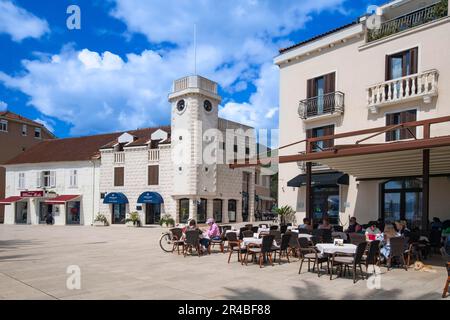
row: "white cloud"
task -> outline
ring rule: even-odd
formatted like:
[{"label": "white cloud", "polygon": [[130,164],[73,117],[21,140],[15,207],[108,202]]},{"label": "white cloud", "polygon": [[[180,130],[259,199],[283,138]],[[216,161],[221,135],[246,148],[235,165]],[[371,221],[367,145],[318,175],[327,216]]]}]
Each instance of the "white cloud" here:
[{"label": "white cloud", "polygon": [[4,0],[0,0],[0,33],[5,33],[10,35],[13,41],[19,42],[26,38],[39,38],[49,31],[48,23],[44,20],[39,18],[22,8],[15,5],[12,1]]},{"label": "white cloud", "polygon": [[56,118],[72,124],[71,134],[78,135],[90,133],[116,131],[170,123],[170,107],[167,101],[167,95],[171,89],[172,80],[184,76],[188,71],[185,62],[187,58],[176,51],[167,54],[163,57],[154,51],[144,51],[140,54],[128,54],[125,59],[110,52],[99,53],[84,49],[78,52],[66,46],[62,52],[46,59],[22,61],[25,71],[23,75],[13,76],[0,72],[0,79],[7,87],[20,90],[30,97],[29,104],[34,106],[44,115]]},{"label": "white cloud", "polygon": [[8,105],[7,104],[6,102],[0,100],[0,111],[4,111],[6,110]]},{"label": "white cloud", "polygon": [[54,122],[52,121],[41,119],[42,118],[38,118],[34,120],[34,121],[43,125],[51,132],[53,133],[54,131]]},{"label": "white cloud", "polygon": [[272,65],[272,60],[280,46],[290,42],[287,36],[292,32],[304,27],[304,23],[309,20],[312,13],[324,10],[338,10],[344,0],[272,1],[267,0],[193,1],[160,1],[116,0],[117,5],[112,14],[126,23],[128,35],[134,32],[143,33],[151,43],[170,42],[176,44],[157,51],[147,50],[140,53],[131,53],[121,57],[112,52],[96,52],[85,49],[76,51],[69,46],[64,47],[59,54],[50,55],[40,54],[33,60],[23,61],[24,71],[14,76],[0,72],[0,81],[9,88],[18,89],[30,97],[29,104],[34,106],[43,114],[72,124],[71,133],[75,135],[137,128],[170,123],[170,109],[167,98],[173,80],[192,73],[194,65],[192,39],[194,22],[198,25],[197,69],[199,74],[218,82],[227,93],[240,92],[255,87],[255,91],[246,102],[228,100],[221,109],[220,115],[229,119],[243,122],[261,128],[274,128],[278,126],[278,68]]}]

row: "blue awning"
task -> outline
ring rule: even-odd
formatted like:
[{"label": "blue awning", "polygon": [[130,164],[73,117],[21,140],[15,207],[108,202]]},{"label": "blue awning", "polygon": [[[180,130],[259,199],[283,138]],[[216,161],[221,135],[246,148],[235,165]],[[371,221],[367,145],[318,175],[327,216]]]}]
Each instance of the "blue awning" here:
[{"label": "blue awning", "polygon": [[129,202],[126,196],[122,193],[111,192],[106,195],[103,201],[104,204],[126,204]]},{"label": "blue awning", "polygon": [[164,203],[164,201],[162,197],[159,193],[155,192],[143,192],[139,197],[137,203],[146,204],[159,204]]}]

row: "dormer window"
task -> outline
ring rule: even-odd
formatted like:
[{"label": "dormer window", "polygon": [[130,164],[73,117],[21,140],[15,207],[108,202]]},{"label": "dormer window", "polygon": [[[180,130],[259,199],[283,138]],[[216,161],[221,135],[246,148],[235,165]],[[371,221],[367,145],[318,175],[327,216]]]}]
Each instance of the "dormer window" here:
[{"label": "dormer window", "polygon": [[8,121],[6,120],[0,120],[0,131],[4,132],[8,132]]},{"label": "dormer window", "polygon": [[35,130],[34,134],[35,138],[41,139],[41,128],[35,128]]}]

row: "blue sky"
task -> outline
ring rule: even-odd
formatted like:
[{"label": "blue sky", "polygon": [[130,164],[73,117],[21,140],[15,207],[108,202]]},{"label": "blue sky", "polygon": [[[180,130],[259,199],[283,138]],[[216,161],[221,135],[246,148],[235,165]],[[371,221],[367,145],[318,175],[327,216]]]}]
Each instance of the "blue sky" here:
[{"label": "blue sky", "polygon": [[[325,0],[158,0],[77,0],[68,1],[0,0],[0,110],[5,108],[46,124],[59,137],[76,136],[170,124],[170,107],[166,99],[173,80],[193,73],[193,25],[197,24],[198,73],[218,82],[223,99],[220,110],[220,116],[258,127],[271,129],[278,127],[278,68],[271,62],[279,49],[353,21],[365,12],[370,4],[380,4],[385,1]],[[81,30],[69,30],[66,26],[67,6],[77,4],[81,10]]]}]

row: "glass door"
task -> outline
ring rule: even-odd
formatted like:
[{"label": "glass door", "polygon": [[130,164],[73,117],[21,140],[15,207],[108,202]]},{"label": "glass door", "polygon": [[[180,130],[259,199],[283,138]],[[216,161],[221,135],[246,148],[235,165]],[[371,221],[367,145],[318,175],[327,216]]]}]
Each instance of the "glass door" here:
[{"label": "glass door", "polygon": [[113,204],[112,207],[112,213],[113,211],[112,218],[112,223],[115,224],[125,224],[125,220],[126,216],[125,211],[125,204]]},{"label": "glass door", "polygon": [[16,210],[15,219],[16,224],[25,224],[27,223],[28,209],[28,202],[22,201],[20,202],[16,202],[15,207]]},{"label": "glass door", "polygon": [[324,77],[321,77],[316,79],[316,87],[317,93],[316,91],[317,99],[317,115],[320,115],[324,113],[324,103],[325,85],[325,81]]},{"label": "glass door", "polygon": [[200,223],[206,223],[207,211],[207,201],[206,199],[202,199],[198,202],[197,209],[197,222]]},{"label": "glass door", "polygon": [[161,205],[159,204],[146,204],[146,224],[158,224],[160,220],[161,210]]},{"label": "glass door", "polygon": [[213,217],[216,223],[217,222],[222,222],[222,200],[218,199],[215,199],[213,202]]},{"label": "glass door", "polygon": [[405,192],[405,218],[413,229],[415,227],[420,227],[422,223],[422,192]]},{"label": "glass door", "polygon": [[384,218],[385,222],[390,222],[392,223],[398,220],[400,220],[401,208],[401,194],[399,193],[385,193],[384,198]]},{"label": "glass door", "polygon": [[312,187],[312,209],[313,223],[321,223],[323,218],[326,216],[328,217],[331,224],[339,224],[339,186],[328,186]]},{"label": "glass door", "polygon": [[67,203],[66,216],[66,224],[71,225],[79,225],[80,223],[80,202],[78,201],[72,201]]}]

